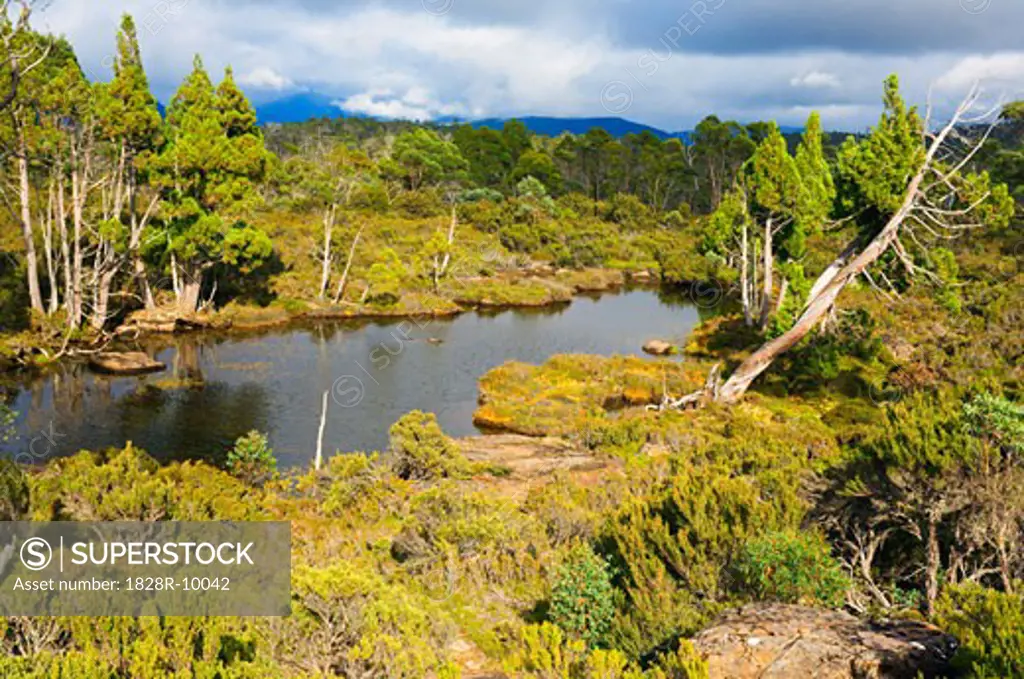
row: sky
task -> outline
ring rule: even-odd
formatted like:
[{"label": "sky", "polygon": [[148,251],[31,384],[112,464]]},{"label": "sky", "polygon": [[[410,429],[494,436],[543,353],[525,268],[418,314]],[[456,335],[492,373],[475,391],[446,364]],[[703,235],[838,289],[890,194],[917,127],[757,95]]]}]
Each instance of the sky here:
[{"label": "sky", "polygon": [[125,11],[136,17],[146,68],[156,95],[166,102],[200,53],[212,74],[229,65],[251,98],[261,103],[308,90],[326,95],[352,113],[416,119],[531,116],[620,116],[672,131],[690,129],[708,113],[743,122],[773,119],[784,125],[800,125],[813,109],[820,112],[827,129],[855,131],[865,129],[879,117],[882,80],[898,72],[908,98],[923,105],[931,101],[936,121],[947,115],[976,80],[985,88],[987,102],[1024,97],[1024,0],[53,0],[36,18],[35,27],[69,37],[88,75],[107,80],[120,16]]}]

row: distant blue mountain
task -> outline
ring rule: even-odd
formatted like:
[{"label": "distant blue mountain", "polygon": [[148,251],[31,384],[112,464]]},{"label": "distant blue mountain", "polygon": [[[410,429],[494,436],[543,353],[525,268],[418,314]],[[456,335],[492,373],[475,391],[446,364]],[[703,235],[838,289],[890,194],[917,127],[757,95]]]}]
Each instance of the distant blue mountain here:
[{"label": "distant blue mountain", "polygon": [[[679,138],[686,142],[690,140],[693,131],[679,131],[671,132],[619,117],[568,117],[524,116],[516,118],[523,122],[530,131],[536,134],[556,137],[566,132],[577,135],[582,135],[595,128],[602,128],[615,137],[648,132],[661,139]],[[255,106],[260,123],[291,123],[326,117],[333,118],[353,114],[347,113],[334,103],[338,99],[314,92],[302,92]],[[509,118],[490,118],[468,122],[476,128],[501,129]],[[795,126],[780,126],[783,134],[800,134],[803,128]],[[454,124],[467,122],[454,117],[446,117],[433,122],[441,124]]]},{"label": "distant blue mountain", "polygon": [[260,123],[285,123],[304,122],[308,120],[326,117],[333,118],[342,115],[342,110],[333,103],[337,99],[316,93],[305,92],[295,94],[284,98],[256,106],[257,117]]},{"label": "distant blue mountain", "polygon": [[[566,132],[576,135],[582,135],[595,128],[602,128],[615,137],[621,137],[631,133],[638,134],[647,131],[662,139],[679,136],[660,129],[618,117],[582,118],[545,117],[541,116],[527,116],[516,118],[524,123],[529,130],[536,134],[556,137]],[[483,127],[501,130],[508,119],[491,118],[471,122],[474,127]]]}]

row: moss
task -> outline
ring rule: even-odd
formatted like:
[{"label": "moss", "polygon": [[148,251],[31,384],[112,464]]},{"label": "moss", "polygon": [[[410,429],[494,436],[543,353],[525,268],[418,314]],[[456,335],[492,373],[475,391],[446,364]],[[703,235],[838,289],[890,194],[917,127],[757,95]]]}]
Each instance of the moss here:
[{"label": "moss", "polygon": [[696,363],[677,364],[631,357],[601,357],[578,355],[562,355],[554,357],[540,367],[514,362],[508,363],[487,373],[481,380],[481,405],[473,417],[479,426],[531,435],[562,435],[572,433],[589,414],[605,412],[609,408],[658,402],[665,390],[672,394],[690,393],[702,385],[710,366]]},{"label": "moss", "polygon": [[466,306],[499,307],[539,307],[568,302],[572,299],[572,289],[541,279],[514,279],[476,279],[452,282],[446,285],[444,292],[452,297],[458,304]]}]

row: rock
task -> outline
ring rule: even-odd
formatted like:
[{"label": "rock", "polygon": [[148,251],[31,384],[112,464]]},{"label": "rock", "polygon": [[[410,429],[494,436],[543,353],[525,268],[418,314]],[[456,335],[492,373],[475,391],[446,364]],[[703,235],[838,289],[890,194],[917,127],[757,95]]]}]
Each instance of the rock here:
[{"label": "rock", "polygon": [[649,354],[659,356],[665,356],[674,354],[678,352],[678,348],[673,344],[660,340],[651,340],[644,344],[643,351]]},{"label": "rock", "polygon": [[607,462],[561,438],[540,438],[509,434],[502,434],[457,439],[456,443],[466,458],[473,462],[483,462],[508,469],[511,478],[528,479],[545,476],[558,471],[571,471],[578,472],[599,470],[607,467]]},{"label": "rock", "polygon": [[859,619],[847,613],[783,604],[762,604],[741,608],[727,613],[693,639],[696,649],[707,660],[711,679],[786,679],[798,677],[815,677],[819,679],[913,679],[919,675],[926,677],[942,676],[950,671],[949,662],[958,644],[954,638],[925,623],[910,621],[873,622]]},{"label": "rock", "polygon": [[117,375],[138,375],[159,372],[165,369],[166,365],[153,359],[143,352],[108,352],[92,356],[89,361],[90,367],[98,372]]},{"label": "rock", "polygon": [[642,270],[640,271],[633,272],[630,274],[630,278],[633,282],[642,283],[646,283],[651,282],[654,278],[653,274],[647,270]]},{"label": "rock", "polygon": [[152,310],[140,310],[131,314],[124,325],[120,326],[116,331],[117,334],[148,333],[160,333],[167,334],[192,331],[210,328],[213,324],[209,318],[196,315],[186,317],[180,315],[175,309],[156,309]]}]

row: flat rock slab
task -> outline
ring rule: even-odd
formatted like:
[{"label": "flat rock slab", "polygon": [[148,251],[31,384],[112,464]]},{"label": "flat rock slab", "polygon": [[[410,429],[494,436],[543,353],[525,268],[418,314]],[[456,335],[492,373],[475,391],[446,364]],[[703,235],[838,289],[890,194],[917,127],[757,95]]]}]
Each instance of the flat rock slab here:
[{"label": "flat rock slab", "polygon": [[605,468],[609,464],[561,438],[539,438],[516,435],[490,435],[465,438],[456,441],[465,456],[471,461],[488,463],[508,468],[512,477],[522,479],[530,479],[548,475],[557,471],[591,471]]},{"label": "flat rock slab", "polygon": [[643,351],[649,354],[657,356],[666,356],[678,353],[678,348],[674,345],[668,342],[660,340],[651,340],[643,345]]},{"label": "flat rock slab", "polygon": [[822,679],[915,679],[919,674],[927,678],[941,676],[950,671],[949,662],[958,644],[954,638],[927,624],[913,621],[889,621],[880,623],[859,619],[847,613],[792,605],[769,604],[744,607],[727,613],[693,639],[694,646],[708,662],[711,679],[791,679],[803,677]]},{"label": "flat rock slab", "polygon": [[167,365],[153,359],[143,352],[107,352],[92,356],[89,360],[90,367],[95,371],[106,374],[121,375],[140,375],[158,372],[165,370]]}]

